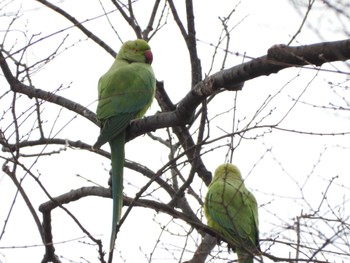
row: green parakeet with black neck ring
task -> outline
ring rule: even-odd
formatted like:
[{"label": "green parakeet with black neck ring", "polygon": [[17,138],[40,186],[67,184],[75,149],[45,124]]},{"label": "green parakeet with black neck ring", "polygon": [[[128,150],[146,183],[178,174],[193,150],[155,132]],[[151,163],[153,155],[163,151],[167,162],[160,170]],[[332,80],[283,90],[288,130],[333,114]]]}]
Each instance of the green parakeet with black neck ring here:
[{"label": "green parakeet with black neck ring", "polygon": [[116,236],[116,228],[121,216],[121,212],[123,204],[123,173],[125,153],[124,154],[125,136],[125,131],[132,120],[142,117],[151,104],[155,94],[156,79],[151,65],[153,57],[149,44],[140,38],[134,41],[128,41],[123,44],[114,62],[108,71],[99,79],[98,86],[98,96],[97,117],[101,124],[101,129],[100,134],[93,148],[97,149],[107,142],[110,144],[111,151],[112,173],[113,218],[112,221],[112,230],[110,242],[110,253],[113,253]]}]

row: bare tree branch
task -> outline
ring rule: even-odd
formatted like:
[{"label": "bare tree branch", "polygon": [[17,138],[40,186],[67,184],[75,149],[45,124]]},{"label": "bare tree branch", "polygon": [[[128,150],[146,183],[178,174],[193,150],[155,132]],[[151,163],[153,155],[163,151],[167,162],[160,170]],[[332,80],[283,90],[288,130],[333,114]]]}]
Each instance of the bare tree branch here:
[{"label": "bare tree branch", "polygon": [[35,0],[37,1],[44,5],[63,16],[64,17],[71,22],[75,26],[82,31],[85,35],[91,39],[103,48],[110,54],[114,57],[116,56],[116,52],[103,41],[85,27],[81,23],[68,13],[63,10],[57,6],[45,0]]}]

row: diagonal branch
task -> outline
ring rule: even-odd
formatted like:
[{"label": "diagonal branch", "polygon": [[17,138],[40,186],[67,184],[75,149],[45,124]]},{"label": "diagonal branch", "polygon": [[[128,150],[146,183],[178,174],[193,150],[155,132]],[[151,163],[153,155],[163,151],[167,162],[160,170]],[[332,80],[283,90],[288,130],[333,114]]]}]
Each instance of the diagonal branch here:
[{"label": "diagonal branch", "polygon": [[173,1],[171,0],[167,0],[167,1],[169,4],[170,9],[173,15],[175,21],[178,26],[179,29],[182,35],[185,40],[187,39],[187,33],[185,27],[184,27],[180,18],[178,14]]},{"label": "diagonal branch", "polygon": [[193,4],[192,0],[186,0],[186,4],[187,26],[187,30],[188,34],[187,35],[186,42],[189,53],[190,58],[191,68],[192,81],[191,88],[195,86],[198,82],[202,80],[202,72],[200,60],[198,57],[196,39],[195,22]]},{"label": "diagonal branch", "polygon": [[55,5],[45,0],[35,0],[37,1],[44,5],[53,10],[64,17],[72,23],[79,29],[88,37],[91,39],[103,48],[110,54],[114,57],[116,56],[116,52],[102,40],[99,38],[85,27],[83,26],[81,22],[80,22],[68,13]]},{"label": "diagonal branch", "polygon": [[[291,47],[283,45],[277,45],[270,48],[267,55],[257,58],[245,63],[218,72],[211,75],[194,86],[180,102],[174,111],[171,106],[168,112],[162,112],[146,118],[133,122],[128,129],[128,140],[132,139],[148,132],[167,127],[184,126],[190,122],[194,112],[204,99],[221,89],[236,91],[242,89],[244,81],[256,78],[260,76],[272,74],[289,67],[300,67],[306,65],[312,65],[319,66],[325,63],[335,61],[345,61],[350,59],[350,39],[341,41],[325,42],[303,46]],[[0,66],[6,79],[10,86],[12,91],[24,94],[31,98],[33,97],[42,99],[53,103],[75,112],[96,124],[98,124],[94,113],[81,105],[61,96],[49,92],[25,85],[13,76],[9,67],[2,53],[0,51]]]},{"label": "diagonal branch", "polygon": [[128,8],[130,15],[129,17],[123,9],[125,7],[126,9],[126,5],[121,6],[116,0],[112,0],[112,2],[116,7],[125,20],[131,27],[134,31],[137,37],[138,38],[142,38],[142,34],[140,26],[138,25],[135,17],[133,13],[132,5],[132,1],[128,1]]},{"label": "diagonal branch", "polygon": [[180,101],[175,110],[168,112],[164,112],[145,118],[134,123],[128,131],[129,139],[139,136],[139,131],[147,132],[166,127],[187,125],[191,121],[192,114],[204,99],[221,89],[225,89],[231,91],[237,91],[242,89],[244,82],[261,76],[273,74],[278,72],[283,69],[293,67],[299,67],[307,65],[311,65],[320,66],[325,63],[336,61],[345,61],[350,59],[350,39],[341,41],[325,42],[303,46],[291,47],[283,45],[276,45],[270,48],[267,55],[257,58],[245,63],[220,71],[209,76],[198,84]]},{"label": "diagonal branch", "polygon": [[148,34],[153,30],[153,26],[157,12],[160,2],[160,0],[156,0],[154,4],[150,18],[148,24],[146,28],[142,33],[143,33],[143,37],[147,40],[149,39]]},{"label": "diagonal branch", "polygon": [[94,123],[97,124],[97,120],[95,114],[91,111],[85,107],[75,102],[63,97],[50,92],[35,88],[24,84],[14,77],[4,57],[2,52],[0,50],[0,66],[7,81],[12,91],[20,93],[26,95],[30,98],[38,98],[61,106],[67,109],[77,113],[82,116]]}]

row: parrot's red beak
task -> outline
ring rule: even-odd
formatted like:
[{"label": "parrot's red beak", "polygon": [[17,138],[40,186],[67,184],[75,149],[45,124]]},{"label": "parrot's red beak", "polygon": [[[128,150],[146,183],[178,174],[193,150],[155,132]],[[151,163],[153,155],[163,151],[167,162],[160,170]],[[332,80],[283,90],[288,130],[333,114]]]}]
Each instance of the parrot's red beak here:
[{"label": "parrot's red beak", "polygon": [[153,55],[151,51],[152,50],[146,50],[144,54],[146,62],[145,60],[145,62],[149,64],[152,64],[153,60]]}]

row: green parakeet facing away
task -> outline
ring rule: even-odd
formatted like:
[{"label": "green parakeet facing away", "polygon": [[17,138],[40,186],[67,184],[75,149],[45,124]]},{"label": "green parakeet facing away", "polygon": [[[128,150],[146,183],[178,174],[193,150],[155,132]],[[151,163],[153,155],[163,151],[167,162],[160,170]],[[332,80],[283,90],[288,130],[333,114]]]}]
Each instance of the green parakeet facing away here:
[{"label": "green parakeet facing away", "polygon": [[133,41],[128,41],[123,44],[114,62],[108,71],[99,79],[98,88],[98,96],[97,117],[101,123],[101,132],[93,148],[97,149],[107,142],[109,142],[111,150],[112,176],[113,213],[112,226],[112,230],[110,242],[110,254],[113,251],[116,237],[116,228],[121,216],[121,211],[123,203],[123,175],[124,159],[125,131],[132,120],[142,117],[151,104],[155,94],[155,90],[156,80],[151,65],[153,57],[150,47],[147,42],[141,39]]},{"label": "green parakeet facing away", "polygon": [[209,226],[224,236],[234,245],[233,250],[237,252],[239,263],[253,263],[253,254],[257,252],[259,248],[258,225],[258,211],[256,199],[246,188],[242,179],[240,171],[235,165],[229,164],[222,164],[216,169],[211,184],[210,182],[204,204],[204,211]]}]

